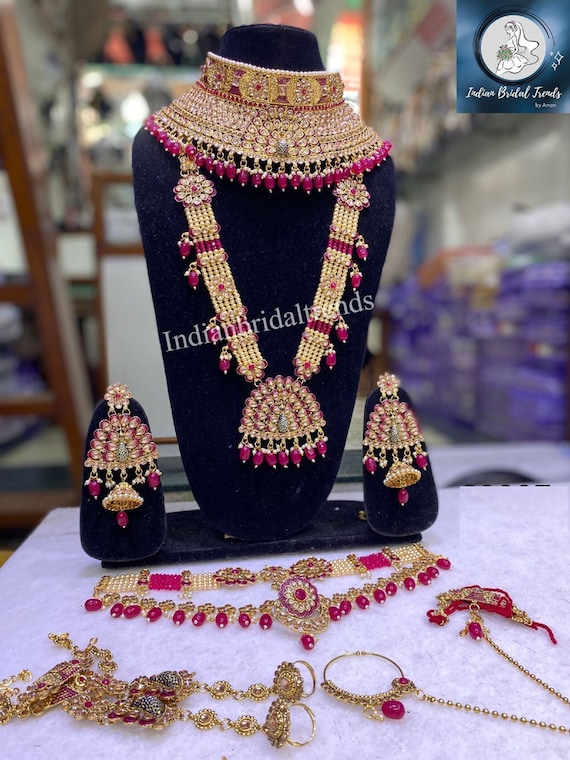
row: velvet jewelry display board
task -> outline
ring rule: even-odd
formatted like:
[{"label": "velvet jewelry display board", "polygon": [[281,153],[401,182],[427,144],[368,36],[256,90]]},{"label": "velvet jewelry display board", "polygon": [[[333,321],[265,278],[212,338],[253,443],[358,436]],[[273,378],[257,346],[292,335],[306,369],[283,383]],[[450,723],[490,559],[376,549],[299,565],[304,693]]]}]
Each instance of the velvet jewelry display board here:
[{"label": "velvet jewelry display board", "polygon": [[[183,275],[196,254],[181,262],[179,242],[190,227],[182,204],[175,201],[173,191],[184,172],[178,156],[169,154],[154,132],[141,130],[133,145],[134,191],[177,438],[189,485],[208,530],[239,539],[253,547],[260,542],[270,547],[281,541],[295,551],[294,537],[320,524],[340,466],[363,361],[368,326],[392,228],[394,212],[394,168],[390,158],[357,176],[355,191],[369,194],[370,204],[359,213],[358,230],[370,248],[366,261],[361,261],[362,281],[356,292],[348,281],[340,311],[350,330],[347,343],[334,338],[337,361],[333,371],[325,366],[306,382],[326,419],[327,455],[297,467],[254,466],[240,462],[238,426],[251,388],[232,366],[225,375],[217,369],[221,350],[208,339],[208,326],[219,309],[213,309],[212,293],[201,284],[194,289]],[[309,192],[289,186],[282,192],[239,182],[192,164],[195,187],[208,187],[212,210],[231,272],[230,286],[238,291],[267,366],[266,378],[293,375],[300,338],[321,281],[334,211],[338,204],[331,186]],[[243,73],[236,61],[248,66],[244,75],[272,83],[280,81],[274,71],[302,93],[305,77],[320,91],[328,93],[336,80],[327,80],[315,37],[305,30],[268,25],[232,28],[224,36],[218,58],[209,65],[232,87]],[[270,150],[284,142],[311,145],[332,104],[292,107],[254,103],[238,92],[225,93],[207,85],[193,104],[197,109],[206,92],[211,99],[217,137],[236,130],[235,124],[225,124],[226,112],[237,103],[236,118],[257,146],[262,131]],[[213,126],[180,104],[169,122],[186,140],[203,145]],[[321,537],[321,546],[335,545],[335,530]],[[374,132],[366,135],[365,144],[384,144]],[[334,107],[350,109],[342,118],[353,124],[354,113],[345,103]],[[244,160],[254,165],[258,153],[245,150]],[[348,155],[362,156],[360,144],[347,148]],[[188,536],[200,526],[176,526]],[[357,530],[351,540],[359,542],[362,533]],[[186,136],[184,122],[194,126]],[[353,126],[346,130],[348,147]]]}]

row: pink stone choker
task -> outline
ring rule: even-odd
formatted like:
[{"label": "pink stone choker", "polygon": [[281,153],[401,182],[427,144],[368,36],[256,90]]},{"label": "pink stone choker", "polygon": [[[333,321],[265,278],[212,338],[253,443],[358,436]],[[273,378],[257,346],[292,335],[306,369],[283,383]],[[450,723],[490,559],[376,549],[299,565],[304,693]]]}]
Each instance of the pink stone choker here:
[{"label": "pink stone choker", "polygon": [[[149,622],[155,622],[162,618],[169,618],[177,627],[189,620],[195,628],[211,622],[220,630],[237,623],[243,629],[256,624],[263,630],[269,630],[275,622],[300,635],[300,642],[307,651],[314,648],[317,636],[325,631],[331,622],[337,622],[350,613],[354,606],[361,610],[369,609],[372,601],[381,605],[401,588],[411,592],[418,586],[427,586],[452,564],[448,559],[430,552],[420,544],[408,544],[357,557],[353,554],[333,561],[314,557],[299,560],[289,567],[267,566],[258,572],[232,567],[220,569],[212,573],[193,573],[188,570],[174,574],[151,573],[147,570],[116,576],[103,576],[95,587],[92,597],[85,602],[85,608],[89,613],[108,608],[112,618],[145,618]],[[370,578],[361,588],[351,586],[348,590],[324,596],[316,585],[322,581],[348,575],[359,575]],[[269,582],[278,595],[259,604],[236,602],[234,598],[255,584]],[[225,604],[201,603],[193,601],[194,592],[226,589],[229,601]],[[149,592],[177,591],[181,600],[158,600]],[[372,570],[392,568],[391,574],[372,579]]]}]

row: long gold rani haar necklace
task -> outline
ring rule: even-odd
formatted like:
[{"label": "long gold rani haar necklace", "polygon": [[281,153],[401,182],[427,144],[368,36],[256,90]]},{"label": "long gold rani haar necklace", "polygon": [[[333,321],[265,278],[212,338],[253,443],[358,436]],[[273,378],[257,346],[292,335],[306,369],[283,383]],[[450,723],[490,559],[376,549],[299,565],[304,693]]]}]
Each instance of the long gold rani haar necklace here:
[{"label": "long gold rani haar necklace", "polygon": [[[194,247],[195,258],[183,273],[194,290],[203,280],[215,312],[206,330],[209,342],[223,341],[218,366],[225,375],[235,358],[237,374],[254,385],[241,414],[239,458],[258,467],[264,463],[274,468],[300,464],[304,459],[313,462],[327,452],[326,422],[316,399],[305,384],[325,364],[330,370],[336,365],[336,351],[330,336],[334,328],[337,340],[346,342],[349,330],[339,311],[348,281],[355,291],[363,279],[357,261],[366,261],[369,248],[358,231],[360,213],[371,203],[362,175],[384,162],[391,146],[365,125],[343,99],[340,76],[323,72],[292,72],[255,67],[209,54],[203,67],[203,76],[189,92],[147,120],[145,127],[180,162],[180,177],[174,191],[175,199],[183,205],[188,227],[178,242],[179,253],[185,261]],[[267,362],[260,350],[220,238],[220,228],[211,206],[216,190],[208,174],[267,190],[302,189],[308,193],[331,187],[336,200],[317,288],[293,363],[293,376],[266,377]]]}]

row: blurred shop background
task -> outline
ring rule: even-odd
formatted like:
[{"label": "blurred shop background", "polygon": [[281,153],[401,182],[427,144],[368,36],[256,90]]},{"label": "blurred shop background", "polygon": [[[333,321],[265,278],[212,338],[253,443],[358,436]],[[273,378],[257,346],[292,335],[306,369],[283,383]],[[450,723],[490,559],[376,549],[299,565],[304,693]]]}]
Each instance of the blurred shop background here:
[{"label": "blurred shop background", "polygon": [[[570,292],[570,119],[560,114],[457,114],[455,108],[455,1],[447,0],[0,0],[1,45],[0,118],[0,531],[28,529],[51,507],[78,504],[84,434],[94,406],[108,382],[122,379],[112,374],[112,338],[120,353],[126,341],[121,306],[153,325],[154,315],[137,314],[137,305],[108,305],[106,283],[135,265],[145,271],[130,183],[130,142],[146,116],[182,93],[197,78],[205,53],[216,49],[226,28],[251,23],[289,24],[314,31],[327,69],[341,71],[348,95],[368,123],[394,144],[392,154],[399,174],[396,222],[376,306],[349,447],[359,462],[363,399],[386,368],[398,374],[413,400],[433,455],[445,449],[447,462],[460,450],[476,460],[472,444],[509,452],[519,463],[538,462],[534,447],[544,443],[545,461],[557,455],[568,475]],[[136,339],[138,353],[144,355],[146,335]]]}]

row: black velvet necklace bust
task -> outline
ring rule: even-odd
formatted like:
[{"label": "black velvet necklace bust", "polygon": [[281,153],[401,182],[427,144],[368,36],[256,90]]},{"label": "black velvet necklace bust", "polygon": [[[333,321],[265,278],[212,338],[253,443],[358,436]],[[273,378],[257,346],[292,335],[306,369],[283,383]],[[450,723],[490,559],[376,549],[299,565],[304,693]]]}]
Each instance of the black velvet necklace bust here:
[{"label": "black velvet necklace bust", "polygon": [[[292,536],[311,523],[325,503],[335,481],[346,440],[361,369],[369,320],[392,228],[394,209],[394,172],[390,159],[363,177],[370,196],[370,206],[360,214],[359,230],[369,246],[369,258],[361,267],[364,281],[356,294],[348,286],[343,300],[343,314],[349,328],[349,341],[337,347],[337,364],[331,372],[325,367],[307,383],[323,409],[328,440],[327,455],[316,462],[276,469],[263,465],[256,469],[239,461],[238,450],[240,417],[251,387],[231,369],[225,376],[217,369],[219,349],[205,339],[213,305],[203,287],[193,291],[184,278],[177,242],[187,227],[183,211],[172,195],[180,175],[180,163],[143,129],[134,140],[133,171],[136,206],[146,258],[172,410],[182,460],[194,498],[206,522],[220,533],[248,541],[271,541]],[[292,363],[318,282],[335,202],[330,187],[307,195],[302,189],[268,192],[264,188],[244,187],[212,175],[216,191],[212,204],[234,279],[258,336],[260,349],[268,363],[267,376],[292,375]],[[233,28],[225,34],[218,54],[226,59],[284,71],[325,71],[313,34],[290,27],[262,25]]]}]

